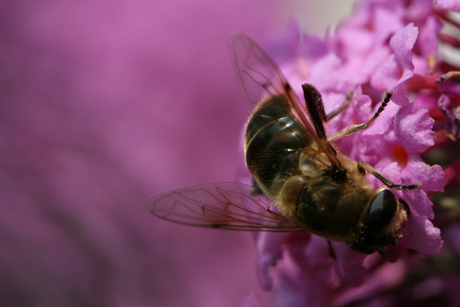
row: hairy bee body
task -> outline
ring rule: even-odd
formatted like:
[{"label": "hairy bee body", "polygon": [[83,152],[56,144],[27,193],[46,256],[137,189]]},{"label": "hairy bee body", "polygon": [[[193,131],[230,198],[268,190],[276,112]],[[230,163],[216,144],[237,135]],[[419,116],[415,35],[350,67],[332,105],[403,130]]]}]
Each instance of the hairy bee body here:
[{"label": "hairy bee body", "polygon": [[258,108],[254,111],[247,124],[245,136],[245,154],[246,164],[251,173],[256,179],[264,193],[272,199],[276,198],[284,182],[292,176],[300,174],[299,164],[300,154],[306,143],[312,143],[313,139],[306,134],[290,108],[286,96],[280,95],[269,98],[260,104]]},{"label": "hairy bee body", "polygon": [[367,182],[364,171],[360,171],[355,161],[345,156],[336,154],[343,167],[342,171],[338,170],[328,162],[327,157],[320,151],[316,140],[308,135],[290,107],[288,96],[278,95],[267,99],[259,105],[248,121],[245,138],[245,156],[247,166],[251,173],[263,192],[274,201],[276,206],[286,218],[312,233],[334,240],[346,242],[352,240],[356,233],[362,213],[374,194],[373,187]]},{"label": "hairy bee body", "polygon": [[[274,61],[251,38],[236,32],[232,41],[232,56],[238,81],[251,114],[246,126],[245,141],[245,158],[247,167],[263,193],[272,201],[278,210],[272,210],[271,205],[253,193],[251,187],[238,183],[220,183],[204,184],[180,188],[153,196],[146,201],[147,208],[154,214],[166,220],[186,225],[237,230],[260,231],[294,231],[305,230],[329,240],[342,241],[358,252],[368,254],[396,244],[403,234],[398,234],[405,226],[410,213],[408,205],[387,188],[409,190],[421,188],[421,184],[405,185],[395,184],[363,161],[356,161],[340,153],[333,145],[333,141],[367,128],[379,115],[391,99],[391,93],[386,93],[381,105],[372,117],[365,123],[350,126],[328,138],[324,124],[346,107],[348,98],[340,108],[329,114],[325,114],[321,96],[314,86],[303,83],[304,102],[300,101]],[[386,186],[374,190],[365,177],[369,172]]]}]

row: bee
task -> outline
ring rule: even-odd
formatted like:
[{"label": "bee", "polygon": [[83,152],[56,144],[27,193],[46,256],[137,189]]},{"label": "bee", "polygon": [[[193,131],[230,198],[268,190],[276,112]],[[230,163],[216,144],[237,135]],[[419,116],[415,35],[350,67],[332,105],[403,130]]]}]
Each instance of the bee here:
[{"label": "bee", "polygon": [[[391,98],[391,93],[387,91],[379,108],[367,122],[350,126],[331,136],[326,135],[324,124],[346,107],[351,96],[335,111],[329,114],[325,113],[320,93],[312,84],[302,84],[304,104],[298,98],[277,65],[260,46],[244,34],[234,33],[231,40],[231,53],[238,81],[251,113],[246,126],[244,147],[246,165],[253,177],[256,187],[274,203],[275,210],[252,186],[239,183],[213,183],[184,187],[152,196],[146,200],[146,207],[155,215],[163,219],[187,225],[236,230],[257,231],[306,231],[329,240],[343,242],[359,253],[369,254],[397,244],[410,213],[409,207],[404,200],[398,199],[390,189],[409,190],[421,188],[421,184],[399,185],[392,182],[371,166],[361,161],[356,161],[340,153],[331,142],[367,128],[384,110]],[[376,192],[366,178],[368,172],[384,183]]]}]

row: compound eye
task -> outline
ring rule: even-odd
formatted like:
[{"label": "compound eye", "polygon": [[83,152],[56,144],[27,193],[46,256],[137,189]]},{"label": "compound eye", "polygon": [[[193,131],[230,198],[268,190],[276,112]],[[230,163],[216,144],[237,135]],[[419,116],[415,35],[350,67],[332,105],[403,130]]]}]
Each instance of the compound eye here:
[{"label": "compound eye", "polygon": [[395,215],[397,210],[398,202],[395,196],[391,191],[384,189],[377,193],[372,201],[368,212],[363,221],[364,225],[375,231],[381,230],[387,226],[391,222]]}]

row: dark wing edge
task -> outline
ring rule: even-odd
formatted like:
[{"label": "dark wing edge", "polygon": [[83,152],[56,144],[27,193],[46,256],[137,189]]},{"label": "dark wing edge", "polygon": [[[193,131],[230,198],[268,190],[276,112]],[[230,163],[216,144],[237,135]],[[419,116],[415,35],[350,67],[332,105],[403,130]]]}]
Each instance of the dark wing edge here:
[{"label": "dark wing edge", "polygon": [[327,138],[324,126],[324,121],[326,120],[326,116],[323,105],[321,95],[317,89],[313,85],[309,84],[303,84],[302,87],[306,104],[310,118],[312,122],[317,134],[320,139],[327,139]]},{"label": "dark wing edge", "polygon": [[309,84],[303,84],[302,87],[306,104],[308,111],[309,116],[314,127],[316,131],[317,136],[322,141],[319,147],[320,147],[323,152],[325,152],[328,158],[332,164],[336,169],[344,169],[337,157],[337,152],[333,146],[327,141],[327,136],[325,130],[324,123],[326,119],[326,115],[324,110],[324,106],[322,100],[321,95],[317,89],[313,85]]},{"label": "dark wing edge", "polygon": [[185,225],[222,229],[250,231],[285,232],[304,231],[301,227],[289,221],[282,215],[272,210],[269,203],[261,197],[256,195],[251,195],[251,186],[239,183],[225,183],[220,183],[204,184],[184,187],[158,194],[151,197],[145,201],[145,205],[148,210],[155,215],[165,220]]},{"label": "dark wing edge", "polygon": [[[336,151],[327,140],[322,120],[325,116],[323,108],[320,94],[314,87],[310,85],[309,97],[305,97],[306,101],[306,105],[302,104],[292,89],[278,66],[268,54],[263,49],[263,48],[247,36],[239,32],[232,32],[230,35],[230,52],[235,69],[239,86],[248,106],[249,111],[252,111],[260,101],[266,97],[277,95],[287,95],[290,99],[291,105],[297,117],[304,127],[308,135],[312,137],[318,145],[320,150],[326,153],[331,163],[335,168],[339,169],[343,168],[336,155]],[[321,106],[316,105],[317,102],[321,103]]]}]

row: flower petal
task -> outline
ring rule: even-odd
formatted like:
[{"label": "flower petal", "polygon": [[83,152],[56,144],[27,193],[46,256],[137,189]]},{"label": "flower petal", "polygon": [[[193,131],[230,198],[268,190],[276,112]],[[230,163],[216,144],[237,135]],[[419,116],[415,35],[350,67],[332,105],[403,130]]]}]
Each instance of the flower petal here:
[{"label": "flower petal", "polygon": [[399,243],[406,248],[416,250],[421,253],[427,255],[437,253],[439,252],[443,244],[443,240],[441,238],[441,232],[439,228],[434,227],[431,221],[414,213],[410,217],[407,222],[407,234],[401,239]]},{"label": "flower petal", "polygon": [[435,3],[446,9],[459,13],[460,13],[460,2],[456,0],[436,0]]},{"label": "flower petal", "polygon": [[399,144],[401,144],[408,153],[421,153],[434,144],[433,135],[434,137],[434,131],[432,131],[434,120],[429,115],[428,110],[420,108],[416,103],[411,103],[404,106],[396,115],[395,120],[395,135]]}]

